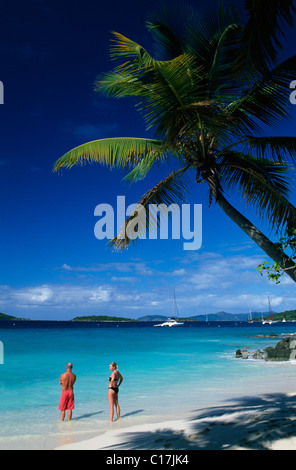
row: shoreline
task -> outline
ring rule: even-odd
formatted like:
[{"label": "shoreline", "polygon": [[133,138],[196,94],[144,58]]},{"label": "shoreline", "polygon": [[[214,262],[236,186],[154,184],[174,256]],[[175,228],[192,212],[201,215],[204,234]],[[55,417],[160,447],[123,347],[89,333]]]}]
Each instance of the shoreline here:
[{"label": "shoreline", "polygon": [[143,424],[110,430],[98,436],[86,440],[57,447],[53,450],[164,450],[168,451],[173,450],[296,450],[296,391],[295,393],[262,395],[257,397],[250,396],[229,403],[225,403],[198,411],[190,418]]},{"label": "shoreline", "polygon": [[56,431],[51,434],[41,436],[31,435],[16,437],[11,440],[7,450],[43,450],[66,451],[80,450],[129,451],[162,450],[166,451],[183,450],[191,451],[198,450],[296,450],[296,391],[285,393],[268,393],[255,396],[251,395],[232,398],[205,408],[195,409],[183,416],[175,419],[171,416],[147,417],[146,423],[142,419],[136,425],[134,420],[122,418],[111,425],[106,421],[105,430],[98,431],[93,428],[87,429],[72,429],[73,422],[57,423]]},{"label": "shoreline", "polygon": [[203,394],[197,393],[193,399],[187,395],[183,402],[178,402],[175,408],[172,403],[165,409],[159,410],[157,414],[148,414],[143,410],[133,410],[131,402],[122,403],[122,418],[110,425],[108,421],[108,410],[90,413],[81,407],[76,410],[72,421],[60,423],[57,419],[49,425],[50,431],[42,433],[10,436],[8,440],[0,441],[0,448],[11,450],[101,450],[107,451],[124,450],[164,450],[168,451],[179,450],[296,450],[296,379],[293,375],[294,364],[287,367],[275,367],[272,381],[248,381],[246,376],[245,387],[228,387],[223,390],[203,390]]},{"label": "shoreline", "polygon": [[[86,439],[54,447],[54,450],[162,450],[168,451],[173,450],[296,450],[296,379],[292,380],[290,374],[282,374],[280,380],[272,386],[260,383],[248,393],[236,390],[223,399],[212,400],[198,408],[193,405],[191,411],[181,409],[177,417],[170,415],[148,417],[145,423],[141,417],[139,424],[129,420],[127,424],[124,418],[111,424],[112,428]],[[285,376],[291,378],[287,382],[283,381]]]}]

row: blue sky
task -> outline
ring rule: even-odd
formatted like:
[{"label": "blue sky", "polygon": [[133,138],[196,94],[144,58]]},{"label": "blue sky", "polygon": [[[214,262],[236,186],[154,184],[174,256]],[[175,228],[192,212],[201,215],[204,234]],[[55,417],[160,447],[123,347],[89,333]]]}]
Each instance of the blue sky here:
[{"label": "blue sky", "polygon": [[[124,195],[128,204],[136,202],[140,196],[166,174],[164,169],[155,169],[147,179],[130,187],[122,181],[123,173],[98,166],[76,167],[59,175],[52,172],[53,163],[68,150],[84,142],[98,138],[120,136],[149,136],[131,101],[107,99],[94,93],[93,84],[97,75],[112,68],[108,55],[111,31],[115,30],[149,47],[149,35],[145,29],[145,15],[152,1],[105,2],[56,0],[29,0],[25,2],[12,0],[1,7],[0,78],[4,85],[5,102],[0,107],[0,189],[1,193],[0,216],[0,312],[33,319],[63,320],[79,315],[115,315],[135,318],[149,314],[171,315],[174,288],[176,292],[180,315],[187,316],[225,311],[232,313],[267,310],[269,296],[274,310],[281,311],[296,308],[295,284],[287,277],[277,286],[256,273],[256,266],[268,258],[214,204],[208,209],[206,188],[199,184],[188,198],[188,203],[203,205],[202,246],[198,251],[183,251],[183,240],[145,240],[124,252],[114,252],[94,236],[95,217],[94,210],[99,203],[116,204],[117,196]],[[272,131],[278,135],[295,135],[295,119]],[[287,36],[286,51],[292,54],[295,42],[295,30]],[[265,223],[246,210],[247,215],[269,236]],[[190,2],[202,10],[203,2]],[[291,106],[292,118],[296,117],[296,106]],[[233,200],[240,207],[238,199]]]}]

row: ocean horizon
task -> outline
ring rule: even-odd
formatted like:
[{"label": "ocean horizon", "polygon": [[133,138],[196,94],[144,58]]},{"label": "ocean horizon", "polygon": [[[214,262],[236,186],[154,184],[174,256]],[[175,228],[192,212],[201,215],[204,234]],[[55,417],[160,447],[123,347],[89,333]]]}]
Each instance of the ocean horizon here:
[{"label": "ocean horizon", "polygon": [[[251,324],[246,322],[186,322],[181,326],[169,328],[154,328],[154,322],[83,322],[34,320],[30,321],[0,322],[0,340],[3,345],[3,362],[0,366],[1,414],[0,449],[54,448],[66,441],[86,439],[110,429],[107,392],[110,361],[117,362],[124,379],[119,395],[122,419],[114,424],[123,426],[173,419],[233,397],[247,395],[251,390],[270,383],[270,391],[281,387],[281,380],[287,387],[287,380],[291,382],[291,391],[295,385],[295,361],[280,363],[235,359],[236,349],[247,347],[251,350],[262,349],[276,344],[283,335],[296,333],[296,325],[292,322],[263,325],[259,322]],[[75,407],[72,423],[60,423],[58,407],[60,392],[59,379],[69,361],[73,363],[73,371],[77,376],[75,387]],[[279,334],[277,338],[257,337],[266,336],[272,333]]]}]

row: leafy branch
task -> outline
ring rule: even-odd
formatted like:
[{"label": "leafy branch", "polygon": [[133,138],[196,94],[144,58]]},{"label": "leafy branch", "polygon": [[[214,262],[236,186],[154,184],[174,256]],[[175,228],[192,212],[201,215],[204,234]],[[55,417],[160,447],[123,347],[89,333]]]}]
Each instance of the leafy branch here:
[{"label": "leafy branch", "polygon": [[285,229],[284,236],[280,238],[279,242],[275,243],[275,246],[279,248],[283,251],[289,250],[289,260],[293,262],[295,266],[285,267],[279,263],[275,262],[271,265],[269,261],[265,261],[265,262],[257,266],[256,270],[258,270],[263,277],[263,273],[267,273],[267,278],[279,285],[281,278],[286,271],[296,268],[296,228]]}]

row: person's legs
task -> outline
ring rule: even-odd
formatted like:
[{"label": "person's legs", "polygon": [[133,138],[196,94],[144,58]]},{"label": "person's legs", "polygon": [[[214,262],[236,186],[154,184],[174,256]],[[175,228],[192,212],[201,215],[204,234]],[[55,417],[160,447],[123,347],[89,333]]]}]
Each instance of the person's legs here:
[{"label": "person's legs", "polygon": [[73,391],[69,391],[68,403],[67,410],[67,414],[68,420],[69,422],[72,418],[72,411],[74,408],[74,393]]},{"label": "person's legs", "polygon": [[109,389],[108,392],[108,397],[110,409],[110,422],[113,422],[114,412],[114,400],[115,392],[113,390]]},{"label": "person's legs", "polygon": [[63,421],[64,421],[65,417],[65,412],[66,408],[65,403],[65,393],[62,391],[60,399],[59,408],[60,412],[61,410],[60,420]]},{"label": "person's legs", "polygon": [[116,394],[115,392],[114,402],[116,409],[117,415],[117,419],[120,419],[120,408],[118,400],[118,393]]}]

